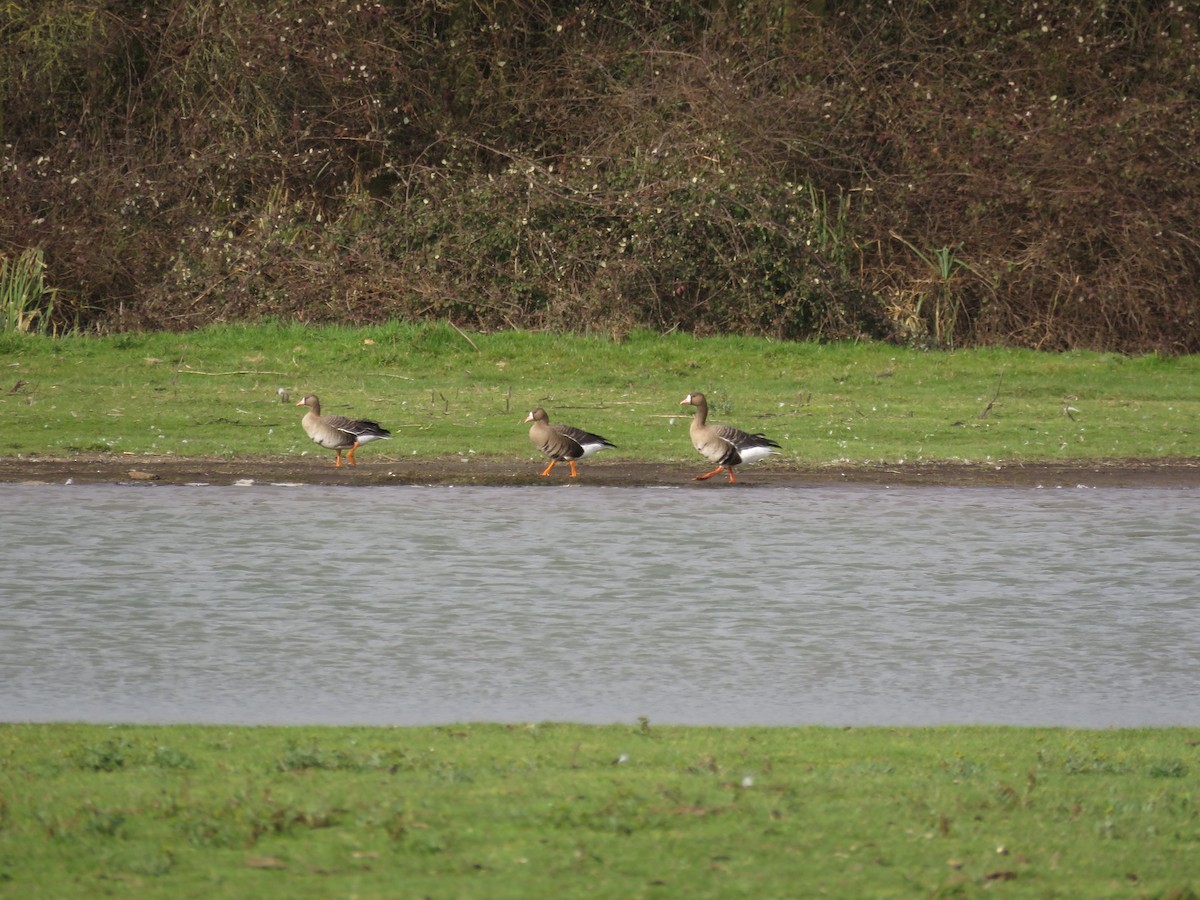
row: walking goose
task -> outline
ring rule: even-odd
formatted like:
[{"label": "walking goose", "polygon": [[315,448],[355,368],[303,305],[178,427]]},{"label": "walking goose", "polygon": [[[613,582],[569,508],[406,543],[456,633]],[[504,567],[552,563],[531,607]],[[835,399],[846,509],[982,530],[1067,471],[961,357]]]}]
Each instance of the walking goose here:
[{"label": "walking goose", "polygon": [[321,416],[320,411],[320,402],[316,394],[309,394],[295,406],[308,406],[308,411],[304,416],[301,423],[308,436],[316,443],[324,448],[337,451],[336,467],[342,467],[342,451],[347,450],[348,465],[355,466],[354,452],[361,445],[379,439],[389,439],[392,433],[375,422],[368,420],[355,420],[340,416]]},{"label": "walking goose", "polygon": [[525,419],[525,423],[533,422],[529,434],[531,442],[541,452],[552,460],[540,476],[548,476],[558,462],[569,462],[572,477],[577,477],[576,460],[588,458],[602,449],[616,447],[604,437],[567,425],[557,424],[551,426],[545,409],[538,407],[531,411]]},{"label": "walking goose", "polygon": [[736,428],[724,425],[711,425],[706,423],[708,408],[705,396],[701,393],[690,393],[679,405],[693,405],[696,409],[689,431],[693,445],[699,453],[717,466],[713,471],[696,476],[694,480],[706,480],[726,469],[731,484],[735,482],[734,467],[741,464],[750,464],[771,455],[781,446],[761,433],[751,434]]}]

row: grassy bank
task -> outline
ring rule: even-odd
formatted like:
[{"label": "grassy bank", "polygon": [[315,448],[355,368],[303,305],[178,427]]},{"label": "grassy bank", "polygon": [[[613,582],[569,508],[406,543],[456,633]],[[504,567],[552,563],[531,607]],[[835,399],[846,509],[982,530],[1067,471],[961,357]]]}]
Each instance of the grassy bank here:
[{"label": "grassy bank", "polygon": [[1193,729],[1085,731],[972,727],[926,729],[662,728],[646,722],[623,726],[493,725],[417,728],[245,728],[177,726],[0,725],[0,895],[19,896],[566,897],[972,896],[990,886],[1012,897],[1195,897],[1200,887],[1200,805],[1195,776],[1200,733]]},{"label": "grassy bank", "polygon": [[521,420],[532,406],[545,405],[553,421],[570,422],[605,435],[619,446],[606,460],[695,461],[680,400],[690,391],[706,392],[714,420],[769,434],[785,447],[779,464],[810,465],[931,460],[1081,460],[1094,458],[1199,456],[1200,357],[1132,357],[1084,352],[1049,354],[1023,350],[921,351],[880,344],[791,343],[755,338],[635,334],[624,340],[512,332],[467,334],[445,325],[390,325],[377,327],[221,326],[196,332],[57,338],[27,335],[1,336],[0,453],[61,456],[91,452],[228,457],[330,456],[305,438],[294,402],[312,390],[321,396],[325,412],[377,419],[396,434],[391,442],[371,444],[360,457],[379,461],[461,455],[533,457]]}]

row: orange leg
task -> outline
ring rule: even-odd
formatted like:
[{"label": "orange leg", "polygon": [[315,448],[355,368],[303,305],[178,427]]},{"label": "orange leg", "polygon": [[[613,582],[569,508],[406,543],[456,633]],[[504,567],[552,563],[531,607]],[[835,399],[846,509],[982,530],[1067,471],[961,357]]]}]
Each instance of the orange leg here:
[{"label": "orange leg", "polygon": [[569,461],[571,473],[571,477],[577,477],[577,472],[575,462],[573,459]]},{"label": "orange leg", "polygon": [[[694,480],[707,480],[720,472],[727,467],[724,466],[718,466],[715,470],[701,475],[695,476]],[[730,475],[732,479],[732,469],[730,469]]]},{"label": "orange leg", "polygon": [[735,483],[736,481],[734,474],[734,468],[731,466],[726,466],[729,477],[729,483]]},{"label": "orange leg", "polygon": [[552,460],[547,468],[539,474],[544,477],[548,476],[557,463],[557,460]]},{"label": "orange leg", "polygon": [[360,444],[356,441],[354,445],[348,450],[348,461],[351,466],[356,466],[356,462],[354,456],[354,452]]},{"label": "orange leg", "polygon": [[342,467],[342,463],[341,459],[342,451],[337,449],[337,455],[335,465],[335,467]]}]

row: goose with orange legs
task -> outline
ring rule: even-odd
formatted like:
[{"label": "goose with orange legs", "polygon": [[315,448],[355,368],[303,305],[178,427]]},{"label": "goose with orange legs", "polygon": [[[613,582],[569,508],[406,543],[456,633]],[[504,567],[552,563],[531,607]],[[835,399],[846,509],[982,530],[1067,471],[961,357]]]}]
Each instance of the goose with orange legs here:
[{"label": "goose with orange legs", "polygon": [[354,452],[359,446],[377,440],[390,438],[391,432],[372,420],[358,420],[336,415],[322,417],[319,398],[314,394],[309,394],[295,405],[308,407],[308,411],[304,416],[301,423],[308,436],[320,446],[337,452],[335,467],[342,467],[342,451],[347,451],[347,461],[350,466],[356,466]]},{"label": "goose with orange legs", "polygon": [[608,439],[572,426],[560,424],[550,424],[548,415],[543,408],[537,407],[530,412],[523,422],[532,424],[529,434],[531,442],[542,453],[552,461],[539,475],[547,477],[558,462],[567,462],[570,467],[570,477],[577,477],[576,461],[587,458],[604,449],[616,447]]},{"label": "goose with orange legs", "polygon": [[760,433],[752,434],[728,425],[707,424],[708,404],[703,393],[690,393],[679,405],[693,405],[696,409],[689,431],[693,445],[698,452],[712,463],[716,464],[717,468],[704,474],[696,476],[694,480],[707,480],[723,470],[727,471],[729,483],[735,483],[734,466],[754,463],[774,453],[781,448],[779,444]]}]

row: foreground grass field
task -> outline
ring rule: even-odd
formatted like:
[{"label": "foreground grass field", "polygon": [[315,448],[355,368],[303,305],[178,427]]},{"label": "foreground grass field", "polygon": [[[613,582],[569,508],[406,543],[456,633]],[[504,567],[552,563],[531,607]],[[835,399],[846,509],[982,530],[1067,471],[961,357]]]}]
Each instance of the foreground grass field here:
[{"label": "foreground grass field", "polygon": [[857,897],[976,896],[985,890],[1007,897],[1195,897],[1200,889],[1200,730],[1083,731],[973,727],[924,729],[662,728],[643,722],[624,726],[492,725],[416,728],[242,728],[183,726],[0,725],[0,895],[9,896],[265,897]]},{"label": "foreground grass field", "polygon": [[1104,458],[1199,456],[1200,357],[1132,357],[1094,353],[1048,354],[1010,350],[927,352],[873,344],[795,344],[748,338],[637,334],[624,339],[520,333],[464,334],[451,326],[397,325],[363,329],[231,325],[191,333],[55,338],[19,335],[0,336],[0,454],[65,455],[100,452],[192,456],[330,456],[305,438],[294,403],[310,391],[321,395],[324,412],[379,419],[396,437],[365,449],[360,458],[379,461],[462,455],[532,458],[523,416],[534,405],[546,406],[551,418],[604,434],[619,446],[606,460],[696,461],[687,435],[688,413],[678,402],[692,390],[708,394],[714,420],[766,432],[785,447],[776,465],[944,460],[1075,460]]}]

